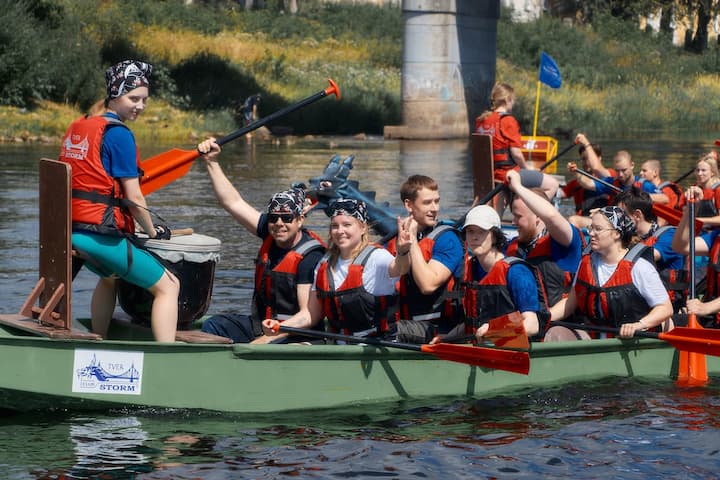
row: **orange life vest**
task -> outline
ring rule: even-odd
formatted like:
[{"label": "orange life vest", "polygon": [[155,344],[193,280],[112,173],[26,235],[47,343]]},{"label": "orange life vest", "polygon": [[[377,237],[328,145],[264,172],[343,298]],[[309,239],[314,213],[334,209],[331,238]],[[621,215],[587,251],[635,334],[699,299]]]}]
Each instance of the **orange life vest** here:
[{"label": "orange life vest", "polygon": [[[101,152],[104,134],[109,126],[116,125],[127,128],[123,122],[103,116],[82,117],[71,124],[63,139],[59,160],[69,163],[72,168],[72,215],[73,229],[92,231],[105,234],[134,233],[134,221],[128,207],[130,203],[126,200],[119,181],[111,177],[103,166]],[[136,150],[136,157],[139,171],[139,154]]]}]

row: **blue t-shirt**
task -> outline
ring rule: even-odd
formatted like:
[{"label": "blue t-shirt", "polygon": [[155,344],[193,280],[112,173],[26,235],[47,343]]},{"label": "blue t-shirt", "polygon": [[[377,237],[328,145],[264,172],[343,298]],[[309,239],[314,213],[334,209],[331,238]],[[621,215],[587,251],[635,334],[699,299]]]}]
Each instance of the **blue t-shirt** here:
[{"label": "blue t-shirt", "polygon": [[431,258],[443,264],[450,271],[454,277],[458,277],[462,275],[462,271],[464,259],[464,251],[462,243],[456,234],[449,230],[436,237],[434,242],[431,254]]},{"label": "blue t-shirt", "polygon": [[656,262],[657,271],[662,271],[667,269],[678,270],[683,269],[685,262],[685,257],[672,249],[672,241],[676,227],[671,227],[661,234],[653,246],[653,249],[659,252],[661,258]]},{"label": "blue t-shirt", "polygon": [[[663,193],[653,183],[636,175],[634,181],[635,184],[639,183],[641,190],[650,194],[654,194]],[[595,190],[599,193],[604,193],[608,194],[615,193],[614,189],[594,179]],[[612,184],[617,177],[607,177],[602,180],[607,183]],[[622,192],[628,188],[624,185],[618,187]]]},{"label": "blue t-shirt", "polygon": [[[132,178],[138,176],[137,157],[137,152],[135,138],[131,131],[127,128],[117,125],[109,125],[106,129],[101,150],[101,154],[103,166],[110,176],[114,178]],[[104,116],[118,120],[120,119],[115,113],[106,113]]]},{"label": "blue t-shirt", "polygon": [[[582,254],[582,238],[580,232],[576,227],[572,226],[572,238],[571,243],[567,246],[562,245],[551,237],[550,243],[551,247],[551,257],[554,263],[563,271],[575,274],[578,268]],[[515,255],[524,259],[528,257],[523,254],[522,249],[518,249]],[[510,242],[517,242],[517,237]]]},{"label": "blue t-shirt", "polygon": [[[515,306],[519,312],[526,312],[528,311],[539,312],[541,307],[538,298],[538,289],[537,282],[534,275],[528,267],[522,263],[515,263],[510,266],[507,275],[507,284],[510,295]],[[473,268],[473,277],[481,281],[487,274],[477,262],[472,262]]]}]

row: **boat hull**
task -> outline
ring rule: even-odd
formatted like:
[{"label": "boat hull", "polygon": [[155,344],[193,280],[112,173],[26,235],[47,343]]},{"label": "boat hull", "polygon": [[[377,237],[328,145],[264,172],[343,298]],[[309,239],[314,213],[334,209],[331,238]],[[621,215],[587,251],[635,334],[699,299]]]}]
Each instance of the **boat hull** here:
[{"label": "boat hull", "polygon": [[[532,345],[530,374],[526,376],[497,370],[485,369],[438,359],[427,354],[366,346],[160,344],[148,341],[110,341],[62,340],[17,335],[4,328],[0,332],[0,362],[5,366],[0,374],[0,408],[23,411],[41,409],[95,410],[123,407],[194,409],[242,413],[259,413],[343,407],[355,404],[438,397],[485,397],[531,387],[553,386],[575,381],[617,377],[673,378],[677,352],[664,342],[648,339],[623,341],[614,339]],[[87,375],[88,363],[100,364],[104,372],[115,366],[126,371],[128,358],[134,362],[134,374],[102,379]],[[718,358],[708,357],[708,371],[713,375],[720,374]],[[83,380],[97,390],[83,391]]]}]

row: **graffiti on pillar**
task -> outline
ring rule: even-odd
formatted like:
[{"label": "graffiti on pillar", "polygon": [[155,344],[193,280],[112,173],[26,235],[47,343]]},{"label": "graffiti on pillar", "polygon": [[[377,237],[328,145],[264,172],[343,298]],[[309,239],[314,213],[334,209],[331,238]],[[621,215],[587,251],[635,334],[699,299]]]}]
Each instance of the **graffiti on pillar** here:
[{"label": "graffiti on pillar", "polygon": [[422,74],[404,72],[402,98],[407,101],[420,100],[462,101],[464,92],[462,75],[459,64],[454,64],[449,76],[446,71],[437,71],[433,72],[427,71]]}]

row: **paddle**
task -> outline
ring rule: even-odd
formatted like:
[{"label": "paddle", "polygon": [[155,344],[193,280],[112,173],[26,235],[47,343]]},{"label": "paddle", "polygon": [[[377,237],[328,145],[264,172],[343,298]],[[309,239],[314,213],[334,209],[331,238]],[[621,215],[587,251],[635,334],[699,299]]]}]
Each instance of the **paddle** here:
[{"label": "paddle", "polygon": [[[652,209],[654,214],[666,220],[672,225],[677,226],[682,218],[682,212],[663,204],[653,203]],[[622,192],[622,189],[579,168],[575,168],[573,171],[589,178],[609,188],[618,193]],[[700,221],[700,229],[702,225]]]},{"label": "paddle", "polygon": [[285,326],[278,322],[275,326],[278,331],[290,334],[299,335],[316,338],[322,338],[350,343],[370,345],[380,347],[393,348],[414,351],[433,355],[438,358],[479,367],[507,371],[527,375],[530,367],[528,352],[496,349],[446,343],[428,344],[417,345],[417,344],[400,343],[369,337],[362,338],[353,336]]},{"label": "paddle", "polygon": [[[141,190],[145,196],[183,176],[189,171],[193,161],[200,156],[200,151],[193,150],[172,149],[141,162],[141,167],[144,173],[141,182]],[[331,79],[327,79],[331,86],[308,97],[256,121],[217,140],[218,145],[222,145],[240,137],[273,121],[329,95],[335,95],[337,100],[341,97],[338,85]]]},{"label": "paddle", "polygon": [[[697,328],[681,327],[677,327],[670,331],[663,333],[640,331],[634,332],[634,337],[650,338],[662,340],[668,342],[683,353],[698,352],[694,354],[707,354],[715,356],[720,356],[720,330],[709,330]],[[561,321],[553,321],[550,326],[560,326],[576,330],[594,331],[614,334],[618,335],[621,329],[617,328],[578,324]]]},{"label": "paddle", "polygon": [[[496,347],[508,349],[528,350],[530,346],[530,342],[524,327],[521,314],[516,311],[509,314],[494,318],[488,322],[488,329],[483,337],[483,339],[493,343]],[[462,337],[451,337],[439,335],[433,339],[432,344],[440,342],[461,343],[467,343],[472,342],[475,338],[475,334],[470,334]]]},{"label": "paddle", "polygon": [[[499,183],[489,192],[485,195],[478,201],[476,205],[480,205],[487,204],[491,200],[506,186],[505,183]],[[540,166],[539,171],[542,171],[555,162],[562,156],[576,146],[574,143],[569,145],[553,157]]]},{"label": "paddle", "polygon": [[696,168],[694,165],[691,169],[686,172],[676,179],[673,183],[678,184],[681,182],[696,170]]},{"label": "paddle", "polygon": [[[704,385],[708,380],[706,357],[698,353],[690,353],[690,351],[681,351],[679,358],[677,384],[681,386],[697,386]],[[690,281],[688,299],[694,299],[696,295],[695,284],[696,278],[695,253],[695,238],[696,200],[694,196],[690,196],[688,208],[689,218],[689,273]],[[695,312],[688,314],[688,330],[704,337],[710,337],[699,326]],[[706,351],[700,353],[707,353],[714,354]]]}]

